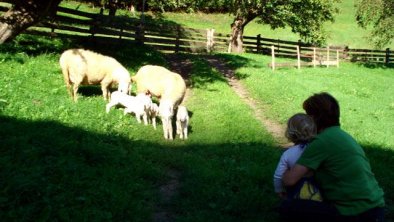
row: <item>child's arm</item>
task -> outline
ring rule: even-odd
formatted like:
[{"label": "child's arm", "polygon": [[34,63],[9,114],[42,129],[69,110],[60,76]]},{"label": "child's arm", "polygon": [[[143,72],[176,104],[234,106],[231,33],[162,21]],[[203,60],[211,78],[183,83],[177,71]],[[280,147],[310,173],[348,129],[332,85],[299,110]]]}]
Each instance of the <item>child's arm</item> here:
[{"label": "child's arm", "polygon": [[285,171],[289,169],[288,165],[287,164],[287,157],[285,153],[283,153],[278,164],[273,176],[274,188],[275,192],[279,194],[281,193],[285,193],[285,189],[283,185],[282,178]]}]

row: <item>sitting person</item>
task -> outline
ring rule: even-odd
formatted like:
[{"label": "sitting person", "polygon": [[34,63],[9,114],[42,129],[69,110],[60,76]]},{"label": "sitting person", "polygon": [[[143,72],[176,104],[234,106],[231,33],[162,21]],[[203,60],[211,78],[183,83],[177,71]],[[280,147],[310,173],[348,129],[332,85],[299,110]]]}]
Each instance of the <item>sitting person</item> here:
[{"label": "sitting person", "polygon": [[318,134],[303,153],[293,168],[285,172],[282,179],[285,186],[293,186],[302,178],[309,173],[313,172],[323,194],[324,201],[322,202],[295,199],[283,201],[279,209],[280,216],[286,221],[307,221],[372,222],[384,222],[384,208],[385,204],[383,191],[372,172],[370,164],[361,146],[357,143],[353,137],[340,128],[340,110],[338,102],[334,97],[327,93],[314,94],[303,102],[303,107],[307,114],[313,118],[316,124]]},{"label": "sitting person", "polygon": [[316,126],[312,118],[305,114],[299,113],[288,119],[285,135],[289,141],[293,142],[295,144],[288,148],[282,155],[275,171],[274,176],[274,191],[283,199],[291,198],[300,199],[306,199],[318,201],[322,200],[319,190],[316,185],[312,176],[305,177],[302,179],[294,186],[285,188],[282,181],[282,177],[286,170],[291,169],[304,151],[308,143],[317,133]]}]

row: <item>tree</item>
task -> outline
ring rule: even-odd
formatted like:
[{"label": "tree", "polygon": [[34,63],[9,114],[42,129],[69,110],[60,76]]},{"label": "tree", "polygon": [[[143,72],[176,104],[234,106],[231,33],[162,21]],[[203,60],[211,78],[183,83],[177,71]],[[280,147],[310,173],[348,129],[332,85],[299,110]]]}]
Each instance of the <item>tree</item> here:
[{"label": "tree", "polygon": [[13,0],[8,2],[12,4],[12,6],[0,19],[0,44],[12,39],[20,33],[25,30],[29,27],[35,24],[44,18],[55,15],[57,10],[57,7],[62,0]]},{"label": "tree", "polygon": [[299,34],[304,41],[317,44],[323,43],[325,40],[324,32],[321,26],[327,21],[333,21],[334,19],[333,15],[338,11],[334,3],[339,1],[337,0],[253,0],[228,0],[227,5],[230,5],[230,12],[235,15],[234,21],[231,25],[231,52],[242,52],[243,48],[242,38],[245,26],[254,19],[258,18],[258,22],[270,25],[273,29],[287,26],[291,27],[292,31]]},{"label": "tree", "polygon": [[394,0],[359,0],[358,4],[356,4],[357,11],[356,12],[356,19],[358,23],[361,27],[366,28],[370,25],[373,27],[369,37],[373,43],[376,48],[381,48],[389,44],[394,38]]}]

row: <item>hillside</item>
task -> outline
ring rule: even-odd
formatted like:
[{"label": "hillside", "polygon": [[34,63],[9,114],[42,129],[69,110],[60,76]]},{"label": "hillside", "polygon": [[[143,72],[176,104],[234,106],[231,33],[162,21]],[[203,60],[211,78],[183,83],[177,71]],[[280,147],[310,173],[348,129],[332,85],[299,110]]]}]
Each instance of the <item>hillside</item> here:
[{"label": "hillside", "polygon": [[[327,42],[330,45],[346,45],[352,48],[364,48],[368,49],[373,47],[366,38],[368,31],[363,29],[358,26],[355,20],[355,15],[354,0],[343,0],[339,5],[340,12],[336,16],[335,23],[328,23],[324,25],[328,35]],[[197,13],[193,14],[179,13],[164,13],[162,18],[188,27],[200,29],[213,28],[220,33],[230,33],[230,25],[233,19],[233,16],[228,14],[209,14]],[[256,20],[250,23],[245,29],[245,35],[250,36],[256,36],[258,33],[265,37],[284,40],[299,41],[299,35],[292,33],[290,28],[272,30],[268,25],[258,24]],[[394,48],[394,41],[386,47]],[[148,13],[148,17],[153,15]]]}]

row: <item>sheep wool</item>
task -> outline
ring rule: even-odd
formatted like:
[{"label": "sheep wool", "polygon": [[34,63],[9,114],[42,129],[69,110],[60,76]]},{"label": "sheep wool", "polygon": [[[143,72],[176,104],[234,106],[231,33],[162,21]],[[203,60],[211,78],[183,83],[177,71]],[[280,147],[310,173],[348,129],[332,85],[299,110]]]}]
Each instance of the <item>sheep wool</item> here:
[{"label": "sheep wool", "polygon": [[184,80],[180,75],[165,68],[160,66],[150,65],[145,65],[139,69],[135,76],[131,77],[132,82],[136,83],[137,88],[137,92],[142,93],[149,93],[155,97],[160,98],[159,107],[159,113],[163,124],[164,138],[173,140],[172,123],[172,119],[174,111],[178,106],[180,104],[181,104],[186,92],[186,84]]},{"label": "sheep wool", "polygon": [[65,83],[70,94],[74,101],[77,101],[77,93],[79,85],[101,85],[104,99],[108,100],[110,96],[109,88],[114,84],[118,84],[118,90],[125,93],[129,93],[131,80],[129,72],[118,61],[111,57],[102,55],[93,51],[81,49],[70,49],[63,52],[59,60],[60,66],[61,67]]}]

